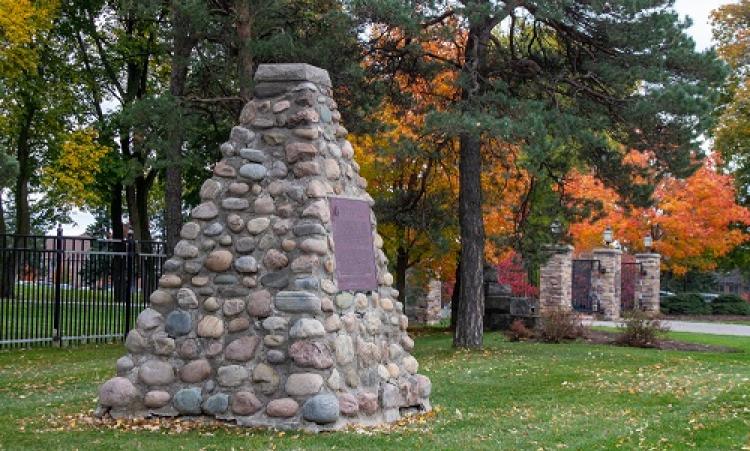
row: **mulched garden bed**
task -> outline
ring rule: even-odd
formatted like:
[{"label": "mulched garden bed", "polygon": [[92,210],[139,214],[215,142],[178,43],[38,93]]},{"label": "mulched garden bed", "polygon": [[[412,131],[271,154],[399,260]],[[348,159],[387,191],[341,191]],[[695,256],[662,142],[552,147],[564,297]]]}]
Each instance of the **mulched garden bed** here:
[{"label": "mulched garden bed", "polygon": [[[705,344],[686,342],[674,340],[661,340],[650,348],[665,350],[708,352],[742,352],[739,350],[731,347]],[[617,342],[620,333],[607,331],[592,330],[588,332],[584,342],[594,344],[600,344],[624,346]]]}]

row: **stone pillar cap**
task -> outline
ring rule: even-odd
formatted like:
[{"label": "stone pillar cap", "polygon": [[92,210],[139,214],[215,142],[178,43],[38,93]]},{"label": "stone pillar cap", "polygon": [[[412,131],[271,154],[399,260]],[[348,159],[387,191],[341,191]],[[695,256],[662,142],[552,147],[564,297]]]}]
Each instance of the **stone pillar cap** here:
[{"label": "stone pillar cap", "polygon": [[281,63],[277,64],[260,64],[255,73],[254,80],[257,82],[276,82],[307,81],[328,87],[332,86],[328,72],[321,68],[304,63]]},{"label": "stone pillar cap", "polygon": [[597,254],[622,254],[622,250],[621,249],[611,248],[596,248],[592,250],[592,253]]},{"label": "stone pillar cap", "polygon": [[661,254],[655,253],[637,253],[636,252],[635,257],[640,258],[660,258],[661,256]]},{"label": "stone pillar cap", "polygon": [[557,252],[572,252],[574,248],[572,245],[564,245],[550,244],[546,244],[542,247],[544,251]]}]

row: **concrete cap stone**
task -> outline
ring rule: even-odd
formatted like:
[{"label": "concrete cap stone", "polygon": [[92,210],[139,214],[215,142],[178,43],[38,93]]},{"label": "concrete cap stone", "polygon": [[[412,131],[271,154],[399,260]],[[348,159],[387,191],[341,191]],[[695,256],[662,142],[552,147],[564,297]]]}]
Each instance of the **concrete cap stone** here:
[{"label": "concrete cap stone", "polygon": [[574,248],[572,245],[556,244],[546,244],[542,246],[544,251],[554,253],[568,253],[573,252]]},{"label": "concrete cap stone", "polygon": [[593,249],[592,253],[595,254],[610,254],[614,255],[621,254],[623,253],[621,249],[611,248],[595,248],[597,249]]},{"label": "concrete cap stone", "polygon": [[258,66],[254,78],[256,82],[278,82],[307,81],[328,87],[332,86],[328,72],[326,70],[304,63],[283,63],[279,64],[262,64]]},{"label": "concrete cap stone", "polygon": [[655,253],[638,253],[634,255],[636,259],[659,259],[661,258],[661,254]]}]

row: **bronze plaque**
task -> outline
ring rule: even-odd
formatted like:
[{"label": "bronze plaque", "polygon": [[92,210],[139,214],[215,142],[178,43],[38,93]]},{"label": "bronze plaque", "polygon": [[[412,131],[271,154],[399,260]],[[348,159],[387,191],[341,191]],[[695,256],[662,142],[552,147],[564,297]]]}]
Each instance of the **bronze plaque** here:
[{"label": "bronze plaque", "polygon": [[328,198],[331,212],[333,238],[335,249],[336,277],[339,290],[358,290],[373,291],[377,289],[377,272],[373,244],[373,236],[370,218],[370,208],[367,202],[358,200],[342,198]]}]

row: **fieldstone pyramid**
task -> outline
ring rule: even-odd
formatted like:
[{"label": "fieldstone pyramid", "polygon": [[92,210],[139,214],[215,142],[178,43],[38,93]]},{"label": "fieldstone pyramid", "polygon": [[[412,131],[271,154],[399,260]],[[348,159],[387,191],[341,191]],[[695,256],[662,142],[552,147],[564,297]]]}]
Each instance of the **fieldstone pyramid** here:
[{"label": "fieldstone pyramid", "polygon": [[233,128],[229,141],[220,147],[224,158],[214,166],[214,176],[201,186],[201,203],[192,212],[155,291],[125,343],[129,353],[117,361],[117,376],[101,385],[97,414],[115,417],[176,416],[210,416],[246,425],[317,430],[339,428],[349,423],[372,424],[396,420],[408,412],[429,410],[430,380],[417,373],[418,363],[409,353],[415,344],[406,332],[407,320],[388,271],[369,196],[340,119],[327,71],[304,64],[261,65],[256,72],[254,98],[243,109],[239,126]]}]

